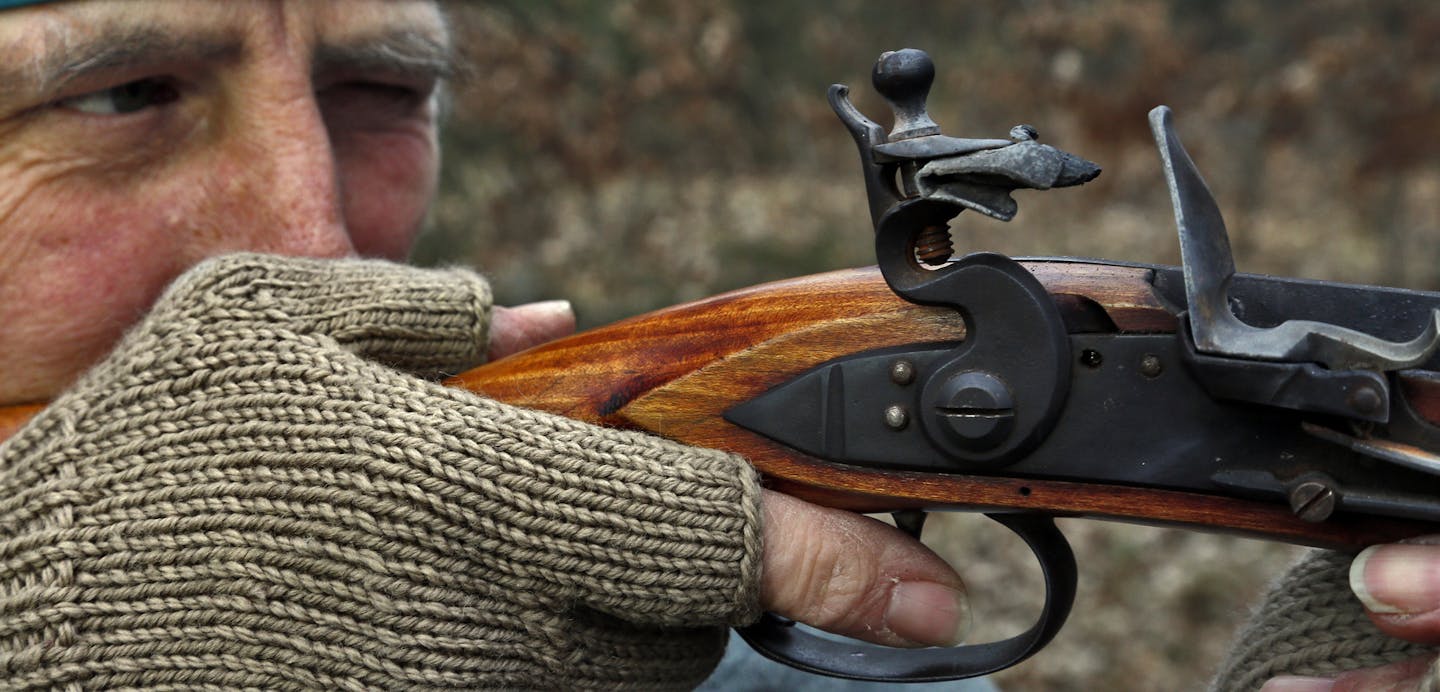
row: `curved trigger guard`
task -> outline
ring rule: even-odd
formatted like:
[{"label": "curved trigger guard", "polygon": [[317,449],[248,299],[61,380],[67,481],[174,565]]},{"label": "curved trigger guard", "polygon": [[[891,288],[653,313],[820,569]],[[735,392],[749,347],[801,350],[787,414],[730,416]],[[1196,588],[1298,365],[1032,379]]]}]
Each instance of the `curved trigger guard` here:
[{"label": "curved trigger guard", "polygon": [[1038,619],[1026,632],[1011,638],[989,643],[946,648],[904,649],[849,640],[839,641],[814,635],[795,627],[793,622],[767,612],[758,623],[736,630],[753,649],[767,658],[811,673],[847,679],[880,682],[936,682],[976,677],[1012,667],[1043,648],[1063,626],[1073,604],[1077,581],[1077,569],[1073,551],[1050,517],[1031,514],[986,514],[1024,539],[1039,561],[1046,586],[1046,598]]}]

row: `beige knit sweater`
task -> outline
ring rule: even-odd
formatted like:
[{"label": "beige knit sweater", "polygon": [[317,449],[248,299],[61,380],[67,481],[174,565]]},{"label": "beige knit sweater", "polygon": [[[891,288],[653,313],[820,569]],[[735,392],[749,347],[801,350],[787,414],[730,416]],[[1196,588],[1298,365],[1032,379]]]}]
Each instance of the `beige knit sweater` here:
[{"label": "beige knit sweater", "polygon": [[427,271],[370,261],[316,261],[244,255],[209,261],[180,279],[118,349],[0,449],[0,689],[227,686],[266,688],[496,688],[689,687],[705,677],[723,650],[724,626],[755,618],[760,551],[759,489],[753,471],[738,457],[518,409],[426,381],[480,361],[490,298],[483,280],[461,271]]},{"label": "beige knit sweater", "polygon": [[[1435,657],[1436,650],[1386,636],[1375,627],[1348,586],[1348,574],[1353,554],[1314,550],[1274,584],[1247,625],[1235,639],[1230,654],[1210,687],[1213,692],[1252,692],[1276,675],[1334,676],[1352,670],[1375,667],[1421,656]],[[1422,689],[1436,690],[1437,670],[1432,666]]]},{"label": "beige knit sweater", "polygon": [[[753,472],[739,458],[510,407],[428,381],[480,362],[490,298],[484,282],[466,272],[418,270],[379,262],[295,260],[243,255],[207,262],[182,278],[108,358],[0,449],[0,689],[196,688],[687,688],[705,677],[722,651],[725,626],[756,616],[760,546],[759,491]],[[1349,556],[1317,552],[1276,584],[1212,686],[1216,690],[1253,690],[1274,674],[1328,675],[1429,653],[1375,631],[1346,586]]]}]

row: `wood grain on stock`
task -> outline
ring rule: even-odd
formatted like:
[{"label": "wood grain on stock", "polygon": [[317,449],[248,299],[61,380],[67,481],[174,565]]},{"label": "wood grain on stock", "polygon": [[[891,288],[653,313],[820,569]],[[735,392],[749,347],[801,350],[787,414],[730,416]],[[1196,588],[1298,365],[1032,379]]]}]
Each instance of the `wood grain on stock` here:
[{"label": "wood grain on stock", "polygon": [[[641,429],[687,443],[729,450],[747,457],[775,488],[822,504],[861,511],[884,511],[907,508],[1022,509],[1163,524],[1184,524],[1327,547],[1356,547],[1434,531],[1425,525],[1386,519],[1334,518],[1320,525],[1299,521],[1283,506],[1195,494],[1068,482],[868,470],[826,463],[724,422],[721,412],[829,359],[863,350],[918,342],[954,340],[963,336],[963,323],[952,310],[917,306],[895,297],[874,268],[840,271],[763,285],[652,313],[562,339],[459,375],[446,383],[516,404],[600,424]],[[1169,332],[1176,321],[1153,297],[1145,268],[1080,263],[1035,261],[1024,263],[1057,297],[1062,310],[1083,310],[1087,304],[1100,306],[1122,332]],[[1407,391],[1427,418],[1440,421],[1440,381],[1407,382]],[[0,408],[0,442],[41,407]]]},{"label": "wood grain on stock", "polygon": [[[760,470],[772,487],[825,505],[863,511],[885,511],[908,508],[1023,509],[1151,523],[1193,525],[1325,547],[1352,548],[1427,532],[1423,525],[1383,519],[1334,519],[1319,525],[1301,521],[1283,506],[1196,494],[1125,487],[991,477],[875,471],[826,463],[724,422],[722,411],[829,359],[857,351],[909,343],[951,340],[963,333],[963,322],[950,310],[911,305],[894,296],[874,269],[843,271],[760,286],[657,312],[565,339],[466,373],[449,382],[503,400],[596,423],[641,429],[687,443],[729,450],[743,455]],[[1088,300],[1100,305],[1122,332],[1173,332],[1176,321],[1152,296],[1146,269],[1064,262],[1026,262],[1027,266],[1054,295],[1083,297],[1082,301],[1057,301],[1071,309]]]},{"label": "wood grain on stock", "polygon": [[0,443],[7,439],[43,408],[43,404],[29,404],[6,407],[0,407]]}]

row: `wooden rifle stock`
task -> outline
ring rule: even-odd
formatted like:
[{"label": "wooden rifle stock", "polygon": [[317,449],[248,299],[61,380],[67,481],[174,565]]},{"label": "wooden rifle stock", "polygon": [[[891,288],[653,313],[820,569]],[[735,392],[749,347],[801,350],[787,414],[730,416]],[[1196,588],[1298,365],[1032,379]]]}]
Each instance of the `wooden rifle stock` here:
[{"label": "wooden rifle stock", "polygon": [[[1337,515],[1320,524],[1300,520],[1284,505],[1209,495],[1115,485],[1009,478],[1003,476],[884,471],[834,464],[807,455],[724,421],[722,412],[835,357],[886,346],[952,340],[964,332],[964,323],[953,310],[915,305],[896,297],[874,268],[842,271],[767,284],[652,313],[547,344],[460,375],[448,382],[501,400],[594,423],[642,430],[686,443],[731,451],[749,458],[772,488],[824,505],[868,512],[909,509],[1026,510],[1061,516],[1083,516],[1229,532],[1322,547],[1355,548],[1435,531],[1433,524],[1384,518]],[[1177,319],[1154,297],[1147,267],[1041,260],[1022,262],[1046,287],[1068,318],[1081,320],[1098,305],[1121,332],[1175,332]],[[1406,386],[1414,406],[1433,420],[1440,391]]]},{"label": "wooden rifle stock", "polygon": [[[1368,516],[1337,515],[1321,523],[1304,522],[1283,505],[1220,496],[1096,483],[1009,478],[1002,475],[943,474],[878,470],[831,463],[797,451],[725,421],[722,412],[831,359],[869,349],[925,342],[953,341],[964,334],[964,322],[954,310],[911,304],[894,295],[875,268],[846,270],[771,283],[665,309],[564,338],[466,372],[445,382],[495,399],[596,424],[641,430],[689,444],[722,449],[747,457],[774,489],[824,505],[870,513],[909,509],[1022,510],[1061,516],[1083,516],[1235,533],[1307,545],[1352,549],[1436,531],[1431,523]],[[1037,260],[1021,263],[1046,286],[1067,318],[1081,320],[1098,307],[1122,333],[1174,332],[1177,320],[1154,296],[1147,267]],[[1440,420],[1440,388],[1427,379],[1404,381],[1411,404],[1429,420]],[[35,405],[0,409],[0,441],[8,437],[41,408]]]},{"label": "wooden rifle stock", "polygon": [[0,444],[9,439],[21,427],[44,408],[44,404],[24,404],[0,408]]}]

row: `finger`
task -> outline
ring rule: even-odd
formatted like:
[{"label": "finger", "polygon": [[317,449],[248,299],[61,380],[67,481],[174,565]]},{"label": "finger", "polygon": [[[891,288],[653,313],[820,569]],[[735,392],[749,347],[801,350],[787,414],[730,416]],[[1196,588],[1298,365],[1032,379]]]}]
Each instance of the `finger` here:
[{"label": "finger", "polygon": [[1420,657],[1380,667],[1345,673],[1337,677],[1331,692],[1414,692],[1421,689],[1421,683],[1432,664],[1433,657]]},{"label": "finger", "polygon": [[562,300],[553,300],[508,307],[497,306],[492,309],[488,355],[491,360],[496,360],[551,340],[571,334],[575,329],[575,317],[570,302]]},{"label": "finger", "polygon": [[763,497],[764,540],[761,600],[765,609],[827,631],[890,646],[951,646],[960,642],[970,622],[963,582],[953,569],[925,546],[897,529],[870,518],[844,511],[820,507],[767,489]]},{"label": "finger", "polygon": [[1335,678],[1296,676],[1280,676],[1267,681],[1259,692],[1414,692],[1421,689],[1421,683],[1434,663],[1432,657],[1420,657],[1380,667],[1347,672]]},{"label": "finger", "polygon": [[1424,644],[1440,643],[1440,545],[1420,543],[1404,543],[1373,546],[1360,553],[1352,564],[1349,576],[1352,590],[1368,610],[1371,618],[1380,629],[1389,635]]},{"label": "finger", "polygon": [[1336,681],[1332,678],[1326,678],[1302,676],[1279,676],[1269,680],[1261,687],[1259,692],[1332,692]]}]

